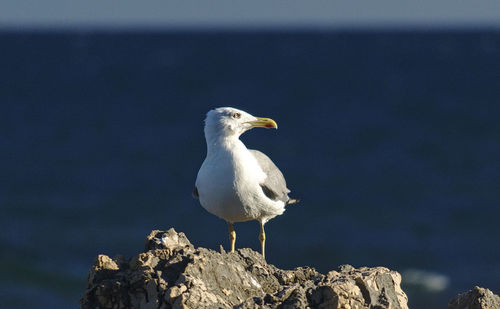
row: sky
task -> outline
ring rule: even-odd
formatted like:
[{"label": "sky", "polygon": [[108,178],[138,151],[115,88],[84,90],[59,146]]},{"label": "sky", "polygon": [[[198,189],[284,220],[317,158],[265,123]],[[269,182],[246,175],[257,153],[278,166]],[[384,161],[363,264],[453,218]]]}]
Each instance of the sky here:
[{"label": "sky", "polygon": [[276,27],[315,27],[324,28],[347,27],[392,27],[396,26],[409,27],[477,27],[500,28],[500,0],[415,0],[411,1],[395,0],[371,0],[289,1],[257,0],[181,0],[177,1],[165,0],[146,1],[128,0],[115,1],[105,0],[0,0],[0,28],[89,27],[118,28],[153,27],[151,28],[214,27],[228,28],[237,27],[263,28]]}]

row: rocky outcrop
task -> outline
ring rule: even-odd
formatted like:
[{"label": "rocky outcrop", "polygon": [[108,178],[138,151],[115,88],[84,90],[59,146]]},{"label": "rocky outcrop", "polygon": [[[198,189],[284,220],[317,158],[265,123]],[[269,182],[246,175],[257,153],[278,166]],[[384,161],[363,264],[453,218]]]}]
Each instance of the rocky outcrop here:
[{"label": "rocky outcrop", "polygon": [[460,294],[449,302],[448,309],[500,309],[500,297],[488,289],[483,288],[476,286],[471,290],[465,293]]},{"label": "rocky outcrop", "polygon": [[342,266],[337,270],[322,274],[309,267],[303,267],[292,270],[281,270],[267,263],[260,254],[250,249],[241,249],[234,253],[227,253],[221,248],[219,252],[203,248],[195,248],[183,234],[170,229],[166,232],[154,230],[147,238],[145,252],[129,260],[119,257],[112,258],[99,254],[90,270],[87,289],[81,300],[81,308],[241,308],[343,308],[347,309],[364,308],[376,308],[407,309],[407,297],[400,287],[401,277],[397,272],[381,267],[369,268],[365,267],[356,269],[348,265]]}]

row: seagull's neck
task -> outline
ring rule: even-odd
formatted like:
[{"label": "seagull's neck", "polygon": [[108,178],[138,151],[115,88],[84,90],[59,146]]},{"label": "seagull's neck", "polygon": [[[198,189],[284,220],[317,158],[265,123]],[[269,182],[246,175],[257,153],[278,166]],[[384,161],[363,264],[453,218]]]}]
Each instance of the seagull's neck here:
[{"label": "seagull's neck", "polygon": [[239,139],[239,135],[228,135],[224,136],[220,135],[221,136],[206,135],[207,149],[207,156],[215,153],[221,151],[227,151],[231,152],[237,149],[247,149],[243,142]]}]

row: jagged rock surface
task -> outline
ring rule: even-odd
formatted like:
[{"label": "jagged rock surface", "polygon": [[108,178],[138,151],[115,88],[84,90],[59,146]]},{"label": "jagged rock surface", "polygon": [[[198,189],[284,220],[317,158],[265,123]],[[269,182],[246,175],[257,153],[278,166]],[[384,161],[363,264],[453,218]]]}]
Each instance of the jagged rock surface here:
[{"label": "jagged rock surface", "polygon": [[381,267],[356,269],[348,265],[341,266],[337,271],[331,271],[325,275],[317,272],[310,267],[303,267],[292,270],[282,270],[266,263],[260,254],[250,249],[241,249],[234,253],[218,252],[203,248],[194,248],[185,235],[170,228],[167,232],[155,230],[146,238],[146,251],[128,261],[121,257],[111,258],[99,254],[90,270],[87,289],[81,300],[81,308],[238,308],[242,309],[257,308],[342,308],[346,309],[365,308],[376,308],[407,309],[407,297],[400,287],[401,277],[397,272]]},{"label": "jagged rock surface", "polygon": [[460,294],[455,298],[449,302],[448,309],[500,309],[500,297],[488,289],[483,288],[476,286],[471,290],[465,293]]}]

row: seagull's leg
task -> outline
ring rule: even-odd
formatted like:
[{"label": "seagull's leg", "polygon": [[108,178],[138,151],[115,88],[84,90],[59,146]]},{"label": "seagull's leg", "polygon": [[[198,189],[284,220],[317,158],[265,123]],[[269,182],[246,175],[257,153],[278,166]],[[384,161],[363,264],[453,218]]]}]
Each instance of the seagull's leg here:
[{"label": "seagull's leg", "polygon": [[235,247],[236,233],[234,229],[233,224],[230,222],[228,222],[229,232],[229,238],[231,246],[231,251],[229,252],[233,253],[235,251]]},{"label": "seagull's leg", "polygon": [[261,243],[261,249],[262,255],[265,259],[265,241],[266,239],[264,227],[264,224],[261,220],[260,222],[260,230],[259,239]]}]

